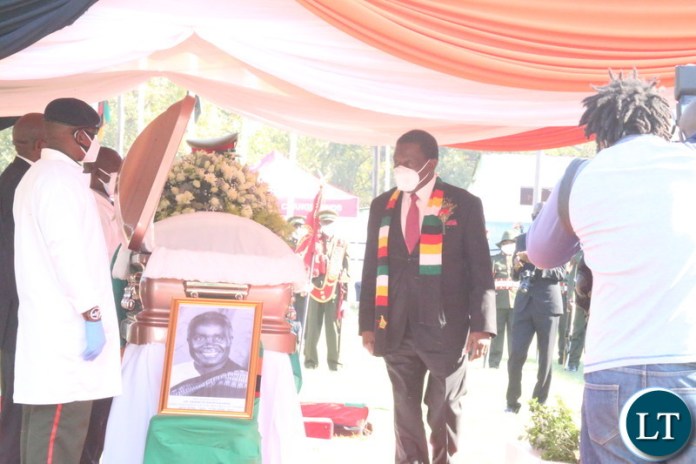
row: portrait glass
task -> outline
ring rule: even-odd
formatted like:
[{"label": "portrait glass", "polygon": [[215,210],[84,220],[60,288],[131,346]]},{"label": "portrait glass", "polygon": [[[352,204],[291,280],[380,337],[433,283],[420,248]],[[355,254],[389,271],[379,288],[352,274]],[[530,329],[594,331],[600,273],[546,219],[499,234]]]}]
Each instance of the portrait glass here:
[{"label": "portrait glass", "polygon": [[259,345],[262,315],[262,303],[221,299],[197,299],[175,299],[172,304],[165,358],[160,405],[160,413],[169,414],[221,415],[233,417],[248,418],[252,416],[259,362]]}]

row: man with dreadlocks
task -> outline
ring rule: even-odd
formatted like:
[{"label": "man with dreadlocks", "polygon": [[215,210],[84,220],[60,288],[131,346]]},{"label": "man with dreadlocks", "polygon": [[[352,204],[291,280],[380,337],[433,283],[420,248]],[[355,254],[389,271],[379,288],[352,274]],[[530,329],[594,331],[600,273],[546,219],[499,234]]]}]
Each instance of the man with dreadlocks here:
[{"label": "man with dreadlocks", "polygon": [[[585,111],[580,120],[588,137],[595,135],[598,153],[576,176],[570,195],[569,212],[572,231],[561,225],[558,210],[558,185],[553,191],[546,206],[531,226],[527,239],[528,258],[538,267],[549,268],[563,264],[582,247],[588,266],[592,269],[594,282],[586,336],[585,389],[582,409],[581,458],[584,463],[642,462],[623,441],[619,432],[621,409],[635,393],[647,388],[674,390],[678,393],[695,389],[696,382],[696,230],[693,226],[693,200],[696,196],[696,155],[684,144],[670,142],[671,112],[667,100],[659,94],[656,81],[645,82],[634,73],[631,77],[613,76],[607,85],[596,88],[597,93],[583,100]],[[673,462],[696,462],[696,447],[688,446]],[[696,410],[696,396],[682,395],[691,412]],[[668,456],[654,456],[660,460]]]}]

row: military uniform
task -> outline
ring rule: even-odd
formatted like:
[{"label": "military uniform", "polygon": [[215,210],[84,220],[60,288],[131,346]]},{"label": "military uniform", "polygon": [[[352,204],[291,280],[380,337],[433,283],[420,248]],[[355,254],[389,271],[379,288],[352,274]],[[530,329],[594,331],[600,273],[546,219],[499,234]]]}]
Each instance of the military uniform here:
[{"label": "military uniform", "polygon": [[[337,370],[340,366],[340,337],[342,313],[341,306],[347,292],[348,274],[348,258],[346,241],[334,235],[324,234],[323,227],[319,238],[315,257],[314,270],[306,320],[304,353],[305,359],[304,364],[306,368],[316,368],[318,364],[318,356],[317,347],[323,324],[325,328],[325,336],[327,347],[327,360],[330,370]],[[332,222],[337,215],[332,212],[323,212],[319,214],[320,223],[324,226]]]},{"label": "military uniform", "polygon": [[[512,322],[512,316],[515,298],[519,282],[512,280],[513,264],[513,256],[510,254],[506,254],[502,252],[491,257],[496,296],[497,335],[492,341],[488,361],[489,368],[498,368],[503,354],[506,336],[507,331],[507,342],[508,354],[510,351],[510,333]],[[507,243],[514,244],[518,233],[513,230],[503,232],[501,240],[497,245],[499,247]]]}]

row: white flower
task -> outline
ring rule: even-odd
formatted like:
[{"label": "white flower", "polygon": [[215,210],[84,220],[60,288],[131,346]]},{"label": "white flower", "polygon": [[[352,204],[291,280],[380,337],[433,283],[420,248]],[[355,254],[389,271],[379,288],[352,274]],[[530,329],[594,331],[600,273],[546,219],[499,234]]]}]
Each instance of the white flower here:
[{"label": "white flower", "polygon": [[248,218],[251,218],[253,215],[253,211],[250,205],[244,205],[241,210],[240,212],[241,216]]}]

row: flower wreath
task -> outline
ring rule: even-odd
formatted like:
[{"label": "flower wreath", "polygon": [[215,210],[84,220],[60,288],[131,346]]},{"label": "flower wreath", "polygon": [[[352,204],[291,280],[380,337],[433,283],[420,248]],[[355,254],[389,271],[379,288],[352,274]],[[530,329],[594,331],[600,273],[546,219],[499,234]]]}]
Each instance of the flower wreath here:
[{"label": "flower wreath", "polygon": [[280,214],[277,199],[269,190],[267,184],[259,181],[256,173],[237,161],[235,152],[215,153],[195,151],[177,159],[170,170],[155,216],[155,220],[161,220],[167,217],[201,211],[212,211],[225,212],[249,218],[263,225],[287,241],[293,229]]}]

